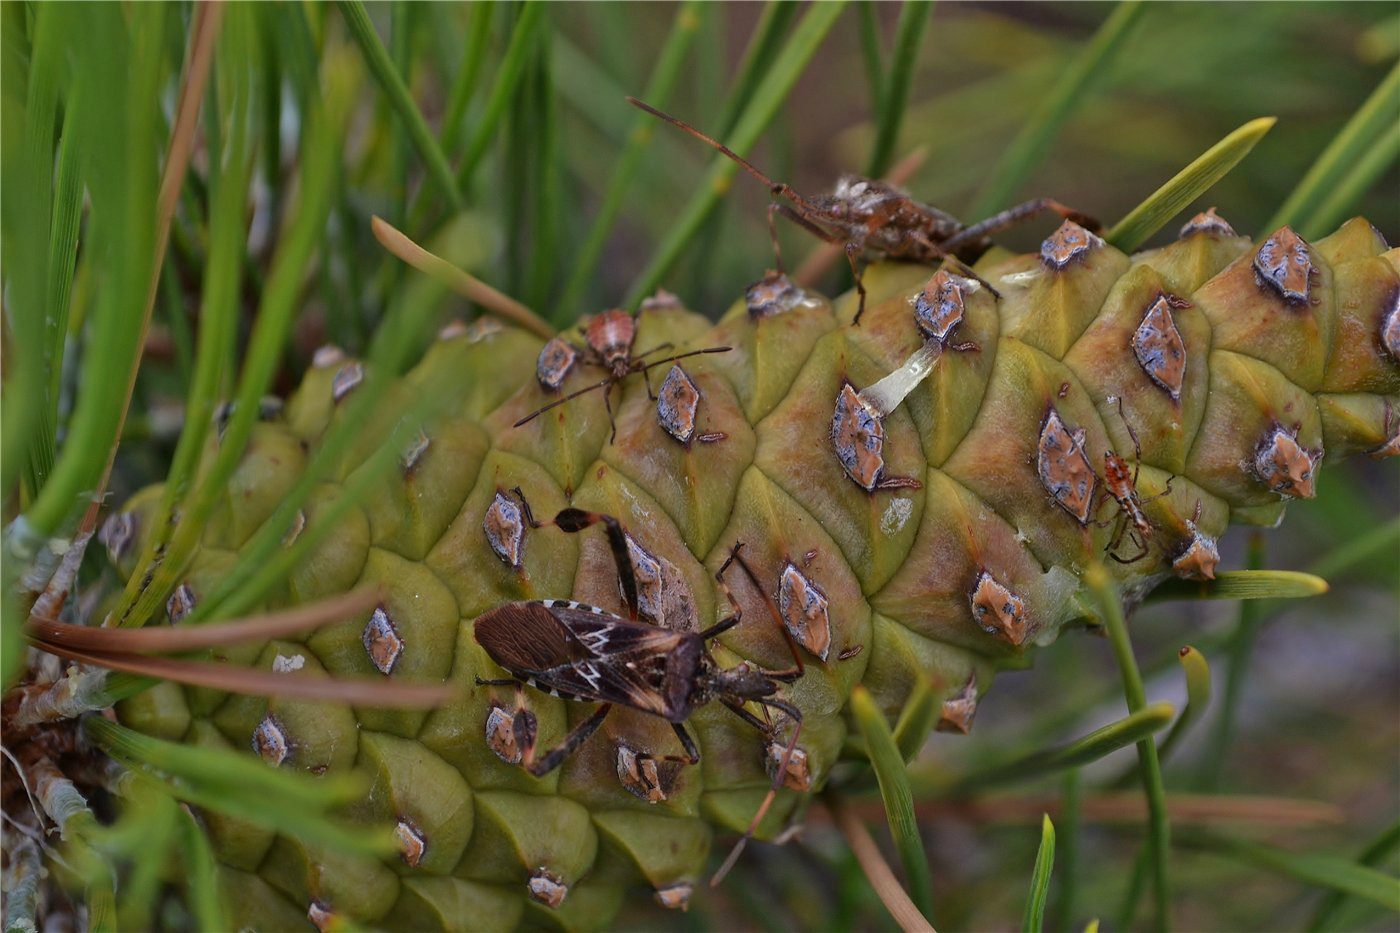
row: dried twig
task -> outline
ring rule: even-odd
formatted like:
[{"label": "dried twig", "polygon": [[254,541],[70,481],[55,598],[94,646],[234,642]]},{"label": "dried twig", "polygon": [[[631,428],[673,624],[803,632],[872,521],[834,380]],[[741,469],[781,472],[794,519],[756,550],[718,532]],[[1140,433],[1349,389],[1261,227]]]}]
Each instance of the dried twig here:
[{"label": "dried twig", "polygon": [[29,618],[28,633],[31,637],[49,644],[93,653],[158,653],[196,650],[283,637],[330,623],[341,621],[371,608],[383,599],[383,592],[375,587],[365,587],[331,598],[285,610],[216,623],[184,627],[150,627],[135,629],[101,628],[65,623],[49,618]]},{"label": "dried twig", "polygon": [[842,805],[834,795],[825,795],[823,801],[833,820],[841,831],[874,890],[901,929],[906,932],[935,933],[933,926],[918,910],[902,887],[871,836],[859,818],[853,812]]},{"label": "dried twig", "polygon": [[386,250],[409,265],[431,276],[488,312],[506,321],[521,326],[546,339],[552,338],[556,332],[547,322],[527,306],[495,289],[456,266],[424,248],[399,230],[378,216],[373,216],[371,222],[373,233]]},{"label": "dried twig", "polygon": [[36,639],[35,647],[74,661],[118,671],[232,692],[260,696],[286,696],[387,708],[416,708],[431,707],[451,700],[457,691],[452,684],[413,684],[366,678],[337,678],[257,670],[214,662],[193,661],[114,652],[86,652]]},{"label": "dried twig", "polygon": [[[1173,822],[1214,824],[1241,823],[1265,825],[1298,825],[1343,824],[1347,816],[1341,808],[1329,803],[1298,798],[1244,795],[1209,795],[1177,794],[1168,799],[1168,812]],[[921,819],[948,817],[982,823],[1038,823],[1044,813],[1057,820],[1061,817],[1063,800],[1059,795],[1019,795],[1004,794],[977,798],[953,798],[916,804],[916,812]],[[1084,822],[1105,823],[1140,823],[1146,816],[1146,803],[1140,793],[1108,793],[1084,797],[1080,802],[1079,819]],[[878,800],[851,807],[859,817],[875,819],[884,811]],[[814,812],[808,819],[808,823],[821,823],[820,814]]]}]

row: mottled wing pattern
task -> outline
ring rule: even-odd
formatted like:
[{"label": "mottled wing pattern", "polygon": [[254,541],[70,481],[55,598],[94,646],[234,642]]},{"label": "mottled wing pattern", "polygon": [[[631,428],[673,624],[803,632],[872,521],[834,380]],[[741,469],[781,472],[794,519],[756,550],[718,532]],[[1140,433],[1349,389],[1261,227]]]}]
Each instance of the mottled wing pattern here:
[{"label": "mottled wing pattern", "polygon": [[509,604],[480,617],[476,626],[477,639],[499,664],[541,689],[567,699],[578,698],[611,702],[663,716],[669,713],[664,687],[667,661],[687,635],[645,624],[632,623],[593,607],[572,602],[551,600],[540,602]]}]

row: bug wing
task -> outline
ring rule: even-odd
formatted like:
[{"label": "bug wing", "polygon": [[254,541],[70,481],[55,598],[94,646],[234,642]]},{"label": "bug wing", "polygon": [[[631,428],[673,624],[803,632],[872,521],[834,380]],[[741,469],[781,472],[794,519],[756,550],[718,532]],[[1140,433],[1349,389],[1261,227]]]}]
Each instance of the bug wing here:
[{"label": "bug wing", "polygon": [[506,603],[478,617],[474,626],[475,637],[492,659],[506,669],[518,674],[537,674],[593,657],[592,652],[575,637],[551,609],[539,603]]},{"label": "bug wing", "polygon": [[[592,699],[616,703],[668,718],[676,711],[668,682],[668,667],[675,655],[699,656],[690,644],[696,636],[592,613],[567,610],[561,613],[561,622],[579,642],[590,649],[592,657],[577,660],[543,673],[539,680],[558,690]],[[689,693],[691,671],[678,671],[685,695]]]}]

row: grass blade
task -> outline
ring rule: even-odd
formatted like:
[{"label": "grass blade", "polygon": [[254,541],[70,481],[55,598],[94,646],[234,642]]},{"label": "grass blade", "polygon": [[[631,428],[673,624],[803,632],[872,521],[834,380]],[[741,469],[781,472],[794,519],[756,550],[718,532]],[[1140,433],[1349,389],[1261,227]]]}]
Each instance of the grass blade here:
[{"label": "grass blade", "polygon": [[1175,715],[1175,708],[1169,703],[1155,703],[1146,706],[1069,744],[1032,753],[1005,764],[977,770],[957,780],[947,793],[954,795],[978,792],[997,784],[1030,780],[1061,770],[1083,766],[1131,744],[1140,743],[1167,726]]},{"label": "grass blade", "polygon": [[1318,158],[1294,191],[1264,227],[1263,231],[1272,231],[1287,224],[1316,236],[1316,214],[1330,193],[1345,183],[1373,141],[1400,120],[1400,63],[1397,63]]},{"label": "grass blade", "polygon": [[919,753],[941,714],[941,703],[935,695],[932,683],[927,680],[920,680],[902,710],[893,732],[894,740],[904,761],[909,762]]},{"label": "grass blade", "polygon": [[1230,133],[1170,179],[1109,230],[1105,236],[1107,241],[1124,252],[1132,252],[1193,201],[1211,188],[1240,162],[1277,121],[1275,117],[1261,117],[1247,123]]},{"label": "grass blade", "polygon": [[1057,833],[1061,864],[1059,892],[1051,922],[1053,930],[1068,930],[1075,912],[1079,863],[1081,811],[1081,789],[1080,770],[1074,769],[1066,773],[1062,798],[1061,828]]},{"label": "grass blade", "polygon": [[229,925],[228,912],[218,880],[218,868],[207,836],[188,809],[182,807],[179,819],[179,841],[188,901],[195,929],[210,930],[228,929]]},{"label": "grass blade", "polygon": [[[742,155],[750,149],[773,118],[810,60],[844,8],[843,0],[810,6],[751,99],[728,142],[731,149]],[[635,309],[644,297],[654,291],[727,190],[739,166],[716,153],[710,170],[659,246],[652,260],[638,277],[624,302],[626,308]]]},{"label": "grass blade", "polygon": [[1040,933],[1043,927],[1045,909],[1054,860],[1055,840],[1055,829],[1049,817],[1045,815],[1042,819],[1042,834],[1033,871],[1031,889],[1026,904],[1021,927],[1023,933]]},{"label": "grass blade", "polygon": [[909,89],[924,34],[934,7],[932,0],[905,0],[898,20],[890,66],[879,93],[875,141],[866,174],[876,179],[887,172],[894,157],[895,147],[907,106]]},{"label": "grass blade", "polygon": [[1204,830],[1194,830],[1181,839],[1182,844],[1237,860],[1284,876],[1305,884],[1320,886],[1337,892],[1371,901],[1400,914],[1400,879],[1373,868],[1336,857],[1306,853],[1296,853],[1277,847]]},{"label": "grass blade", "polygon": [[925,916],[908,897],[861,820],[833,795],[827,795],[825,800],[834,820],[840,828],[867,879],[892,917],[905,933],[933,933],[933,928]]},{"label": "grass blade", "polygon": [[[1400,847],[1400,820],[1392,823],[1367,845],[1358,859],[1358,864],[1368,867],[1374,867]],[[1307,928],[1310,933],[1316,933],[1329,928],[1330,922],[1347,900],[1347,895],[1340,891],[1332,891],[1322,901]]]},{"label": "grass blade", "polygon": [[1168,581],[1154,591],[1150,601],[1174,599],[1210,599],[1233,600],[1288,599],[1304,598],[1322,595],[1328,591],[1328,583],[1322,578],[1312,573],[1260,569],[1220,572],[1214,581],[1195,582],[1180,580]]},{"label": "grass blade", "polygon": [[508,105],[516,97],[526,65],[537,48],[537,32],[545,23],[545,4],[539,0],[526,0],[512,30],[511,38],[497,72],[496,79],[484,108],[481,119],[468,143],[465,154],[457,172],[457,186],[460,191],[468,193],[478,163],[497,134]]},{"label": "grass blade", "polygon": [[[1183,669],[1187,690],[1187,703],[1160,746],[1158,752],[1159,762],[1164,762],[1179,743],[1183,735],[1203,716],[1211,697],[1211,672],[1204,656],[1198,649],[1188,645],[1181,648],[1178,653],[1178,659]],[[1119,789],[1130,784],[1137,771],[1131,767],[1109,785]]]},{"label": "grass blade", "polygon": [[1353,166],[1319,204],[1309,219],[1300,225],[1301,234],[1306,238],[1319,238],[1338,226],[1364,195],[1400,157],[1400,121],[1396,121],[1356,160]]},{"label": "grass blade", "polygon": [[436,185],[447,199],[454,212],[462,209],[463,203],[446,155],[432,132],[374,27],[361,0],[339,0],[339,8],[369,68],[397,114]]},{"label": "grass blade", "polygon": [[[560,314],[573,318],[591,280],[595,276],[599,258],[620,212],[630,184],[635,177],[656,130],[654,119],[645,114],[637,114],[627,143],[609,179],[595,220],[579,250],[557,306]],[[678,9],[674,23],[647,84],[643,99],[664,110],[676,85],[693,40],[707,12],[706,6],[698,0],[690,0]]]},{"label": "grass blade", "polygon": [[891,832],[904,869],[911,899],[924,917],[931,915],[932,897],[929,867],[913,806],[913,802],[904,760],[882,713],[867,689],[857,686],[850,697],[852,713],[866,741],[871,763],[875,771]]},{"label": "grass blade", "polygon": [[[1155,900],[1154,926],[1161,931],[1169,928],[1170,886],[1168,864],[1170,849],[1170,830],[1165,800],[1165,792],[1155,742],[1149,737],[1137,743],[1143,787],[1149,806],[1149,862],[1152,871]],[[1122,676],[1125,698],[1130,712],[1137,712],[1146,706],[1144,686],[1133,653],[1119,597],[1106,570],[1096,563],[1085,572],[1085,580],[1097,604]]]},{"label": "grass blade", "polygon": [[1042,162],[1055,136],[1074,111],[1084,100],[1091,81],[1102,80],[1102,73],[1114,54],[1122,47],[1124,38],[1142,13],[1143,5],[1139,0],[1127,0],[1115,8],[1088,43],[1061,72],[1060,78],[990,171],[968,214],[972,220],[987,217],[1008,206],[1016,190],[1034,168]]}]

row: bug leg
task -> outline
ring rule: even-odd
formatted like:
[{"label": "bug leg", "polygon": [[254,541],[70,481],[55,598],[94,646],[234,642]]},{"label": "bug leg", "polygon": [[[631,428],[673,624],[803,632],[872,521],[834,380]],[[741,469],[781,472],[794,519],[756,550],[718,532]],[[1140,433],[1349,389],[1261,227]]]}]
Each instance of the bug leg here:
[{"label": "bug leg", "polygon": [[767,209],[767,219],[770,237],[775,257],[776,271],[781,275],[785,275],[785,267],[782,256],[780,242],[777,232],[776,219],[784,206],[777,202],[771,202]]},{"label": "bug leg", "polygon": [[[710,882],[712,887],[717,886],[727,874],[736,862],[745,846],[756,830],[774,801],[789,767],[801,730],[800,714],[794,721],[795,725],[792,736],[786,746],[782,757],[774,773],[773,781],[744,834],[731,851]],[[760,701],[766,706],[770,705],[770,701]]]},{"label": "bug leg", "polygon": [[[616,437],[616,428],[615,417],[610,403],[611,383],[604,390],[603,396],[605,408],[610,425],[610,430],[609,445],[615,443]],[[648,391],[650,392],[649,386]]]},{"label": "bug leg", "polygon": [[[718,584],[731,609],[731,616],[706,632],[712,631],[716,634],[737,624],[742,618],[742,608],[735,597],[725,578],[725,574],[743,547],[743,542],[736,542],[732,548],[730,553],[715,575]],[[702,636],[708,638],[714,636],[706,634]],[[719,628],[724,625],[724,629]]]},{"label": "bug leg", "polygon": [[1169,476],[1165,486],[1162,491],[1139,501],[1143,503],[1154,501],[1170,494],[1172,490],[1172,485],[1176,477],[1174,476]]},{"label": "bug leg", "polygon": [[[794,668],[779,671],[765,672],[770,677],[780,680],[794,680],[803,674],[804,666],[795,640],[784,624],[772,597],[760,582],[752,569],[740,554],[741,545],[736,544],[717,576],[723,586],[722,576],[732,563],[737,563],[756,591],[762,598],[774,623],[786,642],[794,662]],[[734,603],[737,615],[737,601]]]},{"label": "bug leg", "polygon": [[567,533],[578,533],[596,524],[604,524],[611,553],[615,563],[630,619],[634,621],[638,618],[638,587],[635,572],[629,556],[626,536],[620,522],[612,516],[569,507],[558,512],[551,523]]},{"label": "bug leg", "polygon": [[611,709],[612,703],[604,703],[587,719],[577,725],[564,739],[559,745],[545,753],[539,760],[533,760],[533,748],[527,748],[524,763],[528,771],[536,777],[542,776],[560,765],[566,758],[577,750],[601,725]]},{"label": "bug leg", "polygon": [[953,251],[1020,223],[1038,214],[1048,210],[1094,231],[1102,229],[1098,221],[1053,199],[1039,198],[1011,207],[962,230],[942,243],[942,249]]},{"label": "bug leg", "polygon": [[685,756],[664,756],[660,760],[682,762],[692,765],[698,764],[700,760],[700,753],[698,747],[683,725],[679,723],[672,723],[672,728],[686,753]]},{"label": "bug leg", "polygon": [[859,326],[860,319],[865,309],[866,297],[866,289],[863,283],[863,276],[859,257],[862,250],[862,245],[854,241],[850,241],[845,244],[844,249],[850,265],[858,295],[858,308],[852,322],[852,326]]},{"label": "bug leg", "polygon": [[484,679],[477,676],[474,683],[478,686],[510,686],[514,685],[518,686],[520,682],[514,678],[502,678]]}]

